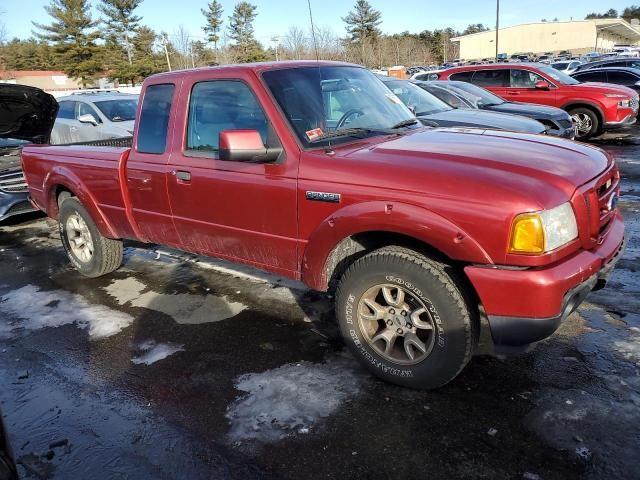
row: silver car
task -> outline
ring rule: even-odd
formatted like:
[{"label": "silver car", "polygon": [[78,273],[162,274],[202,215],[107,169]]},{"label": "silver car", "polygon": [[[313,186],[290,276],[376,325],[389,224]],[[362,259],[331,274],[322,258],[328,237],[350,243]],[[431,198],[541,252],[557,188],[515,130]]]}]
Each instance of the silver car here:
[{"label": "silver car", "polygon": [[51,144],[63,144],[132,136],[133,132],[138,99],[138,95],[120,93],[116,92],[82,92],[58,98],[59,109],[51,136]]}]

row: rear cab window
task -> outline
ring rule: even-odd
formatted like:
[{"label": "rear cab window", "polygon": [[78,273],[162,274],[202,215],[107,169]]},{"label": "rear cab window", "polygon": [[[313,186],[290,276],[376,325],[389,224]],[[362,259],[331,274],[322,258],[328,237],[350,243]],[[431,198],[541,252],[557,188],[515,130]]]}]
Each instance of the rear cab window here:
[{"label": "rear cab window", "polygon": [[137,134],[137,146],[136,150],[141,153],[161,154],[166,151],[168,127],[175,88],[175,84],[158,84],[148,86],[145,92],[140,117]]},{"label": "rear cab window", "polygon": [[472,77],[475,72],[473,71],[463,71],[463,72],[452,74],[449,78],[449,80],[456,81],[472,82],[471,81]]}]

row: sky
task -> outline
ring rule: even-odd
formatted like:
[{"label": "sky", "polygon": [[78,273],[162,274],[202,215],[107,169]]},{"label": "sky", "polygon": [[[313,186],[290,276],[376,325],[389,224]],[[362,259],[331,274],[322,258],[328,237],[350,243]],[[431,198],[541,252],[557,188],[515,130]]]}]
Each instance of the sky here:
[{"label": "sky", "polygon": [[[482,23],[488,26],[495,26],[495,0],[457,0],[453,2],[429,0],[368,0],[381,13],[383,22],[380,27],[384,33],[417,32],[449,27],[462,31],[470,23]],[[583,0],[579,2],[551,0],[501,0],[501,25],[505,26],[548,19],[556,17],[560,20],[581,19],[590,12],[601,12],[614,8],[621,11],[634,0],[620,1]],[[209,0],[144,0],[137,12],[143,19],[143,23],[157,31],[165,31],[172,35],[181,24],[194,40],[203,39],[202,25],[205,21],[199,10],[205,7]],[[307,0],[253,0],[259,11],[255,23],[255,35],[266,47],[273,36],[283,36],[292,25],[306,29],[310,28]],[[1,21],[5,26],[9,38],[29,38],[33,29],[31,22],[48,23],[50,18],[43,8],[50,0],[0,0]],[[341,37],[345,34],[344,24],[341,20],[352,8],[356,0],[311,0],[315,27],[328,27]],[[221,0],[224,10],[225,26],[237,0]],[[100,0],[89,0],[94,6]]]}]

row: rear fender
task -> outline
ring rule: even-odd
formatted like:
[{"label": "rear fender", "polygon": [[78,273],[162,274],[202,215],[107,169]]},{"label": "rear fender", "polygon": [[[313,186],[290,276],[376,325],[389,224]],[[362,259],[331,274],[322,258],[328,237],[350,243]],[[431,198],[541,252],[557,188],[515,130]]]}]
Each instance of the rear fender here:
[{"label": "rear fender", "polygon": [[335,248],[345,239],[354,235],[369,232],[386,232],[404,235],[416,239],[437,250],[453,260],[484,264],[493,263],[490,257],[473,238],[460,228],[441,216],[419,206],[395,202],[372,201],[350,205],[336,212],[322,222],[311,235],[302,259],[301,280],[315,290],[326,291],[328,287],[329,277],[327,270],[327,262]]},{"label": "rear fender", "polygon": [[82,204],[87,210],[91,216],[101,234],[108,238],[118,238],[112,226],[98,206],[96,201],[86,186],[74,172],[63,166],[58,165],[53,167],[47,174],[43,183],[43,187],[44,197],[47,201],[46,210],[47,216],[58,220],[59,212],[56,195],[58,186],[70,191],[73,195],[77,197]]}]

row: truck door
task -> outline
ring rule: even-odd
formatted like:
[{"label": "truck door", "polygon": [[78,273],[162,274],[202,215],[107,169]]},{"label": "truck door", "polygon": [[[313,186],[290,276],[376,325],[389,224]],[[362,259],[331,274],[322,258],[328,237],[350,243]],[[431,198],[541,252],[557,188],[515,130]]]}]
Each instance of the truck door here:
[{"label": "truck door", "polygon": [[170,170],[167,138],[174,122],[171,116],[171,110],[177,90],[176,85],[170,83],[149,85],[145,90],[141,99],[142,104],[134,135],[135,142],[129,156],[125,174],[127,183],[120,188],[126,188],[134,219],[145,240],[166,245],[180,247],[180,242],[172,218],[167,192],[167,180]]},{"label": "truck door", "polygon": [[[510,82],[503,98],[509,101],[518,102],[541,104],[552,106],[556,106],[556,86],[548,80],[535,72],[525,69],[514,68],[510,70]],[[549,89],[540,89],[535,87],[538,82],[545,82],[549,85]]]},{"label": "truck door", "polygon": [[297,169],[299,152],[285,151],[278,162],[258,164],[220,159],[218,154],[219,136],[222,131],[247,129],[259,131],[265,145],[271,147],[283,146],[254,91],[242,77],[211,79],[201,75],[184,82],[180,99],[180,117],[184,118],[182,130],[176,129],[170,162],[171,176],[168,180],[168,189],[174,221],[182,243],[187,250],[242,262],[293,277],[298,270],[297,249]]}]

